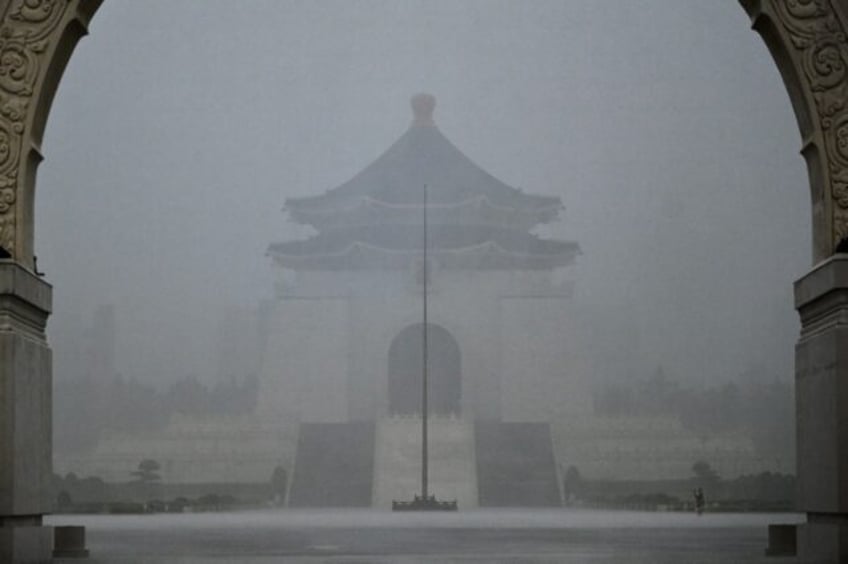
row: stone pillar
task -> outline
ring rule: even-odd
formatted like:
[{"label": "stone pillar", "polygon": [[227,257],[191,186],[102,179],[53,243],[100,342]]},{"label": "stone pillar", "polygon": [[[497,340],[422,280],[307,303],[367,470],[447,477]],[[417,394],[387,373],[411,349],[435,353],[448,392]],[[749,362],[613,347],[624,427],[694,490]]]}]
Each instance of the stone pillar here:
[{"label": "stone pillar", "polygon": [[799,509],[806,513],[807,523],[797,529],[798,556],[802,563],[848,562],[848,254],[836,254],[818,265],[795,284],[795,300],[802,324],[801,335],[796,347],[797,468]]},{"label": "stone pillar", "polygon": [[52,397],[51,352],[47,344],[44,330],[51,307],[52,287],[39,277],[11,260],[0,260],[0,563],[48,562],[52,556],[52,529],[42,526],[42,516],[51,510],[50,484],[52,472]]}]

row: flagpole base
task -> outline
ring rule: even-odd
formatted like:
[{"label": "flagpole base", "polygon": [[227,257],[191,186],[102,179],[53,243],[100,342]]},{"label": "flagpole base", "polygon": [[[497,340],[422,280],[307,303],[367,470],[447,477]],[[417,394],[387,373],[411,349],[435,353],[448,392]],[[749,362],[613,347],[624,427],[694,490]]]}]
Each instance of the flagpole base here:
[{"label": "flagpole base", "polygon": [[413,501],[392,501],[392,511],[457,511],[458,507],[457,500],[447,501],[437,501],[434,495],[426,497],[415,495]]}]

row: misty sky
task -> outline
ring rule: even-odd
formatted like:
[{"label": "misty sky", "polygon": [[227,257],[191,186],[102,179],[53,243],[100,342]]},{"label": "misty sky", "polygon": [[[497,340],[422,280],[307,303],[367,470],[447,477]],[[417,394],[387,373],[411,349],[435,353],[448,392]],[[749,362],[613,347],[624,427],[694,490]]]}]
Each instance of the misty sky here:
[{"label": "misty sky", "polygon": [[124,375],[162,384],[191,373],[207,378],[214,368],[213,339],[225,305],[252,307],[272,293],[272,269],[264,253],[268,243],[303,234],[285,222],[281,209],[286,196],[316,194],[340,184],[375,159],[410,125],[409,96],[423,90],[438,97],[435,119],[443,132],[476,163],[506,182],[530,192],[561,195],[567,208],[563,220],[543,233],[579,241],[584,253],[566,275],[576,281],[575,304],[586,328],[587,350],[597,357],[593,377],[610,372],[600,361],[615,352],[633,360],[634,373],[662,363],[668,374],[700,383],[723,382],[755,366],[776,377],[790,378],[797,323],[791,300],[791,285],[810,265],[809,195],[797,128],[776,67],[736,0],[551,1],[340,1],[106,0],[71,60],[48,122],[37,196],[36,250],[41,268],[55,287],[55,313],[49,324],[58,379],[71,342],[98,304],[115,303],[118,329],[118,368]]}]

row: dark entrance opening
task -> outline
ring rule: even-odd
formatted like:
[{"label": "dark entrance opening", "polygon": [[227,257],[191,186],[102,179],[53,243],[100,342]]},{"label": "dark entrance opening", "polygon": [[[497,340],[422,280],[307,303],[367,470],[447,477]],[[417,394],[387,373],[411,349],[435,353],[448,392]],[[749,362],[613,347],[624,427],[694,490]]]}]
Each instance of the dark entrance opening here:
[{"label": "dark entrance opening", "polygon": [[[393,414],[420,414],[421,410],[423,353],[422,355],[423,325],[419,323],[405,328],[394,338],[390,346],[388,363],[389,411]],[[445,329],[437,325],[427,324],[428,350],[428,362],[429,412],[437,414],[460,414],[461,384],[461,357],[459,347],[453,336]]]}]

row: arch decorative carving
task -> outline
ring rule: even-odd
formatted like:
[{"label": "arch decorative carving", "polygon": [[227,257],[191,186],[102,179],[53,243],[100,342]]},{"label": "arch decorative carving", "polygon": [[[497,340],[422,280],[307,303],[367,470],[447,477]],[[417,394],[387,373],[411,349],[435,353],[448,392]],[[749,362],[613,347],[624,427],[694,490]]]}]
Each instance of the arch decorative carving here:
[{"label": "arch decorative carving", "polygon": [[813,253],[815,263],[830,256],[838,243],[848,237],[848,41],[847,36],[848,6],[838,0],[739,0],[752,19],[752,27],[762,36],[776,63],[789,93],[802,136],[802,153],[807,161],[813,208]]},{"label": "arch decorative carving", "polygon": [[33,208],[36,168],[41,159],[40,146],[48,112],[62,73],[77,41],[86,34],[88,22],[101,0],[0,0],[0,143],[0,246],[25,267],[31,268],[33,249]]},{"label": "arch decorative carving", "polygon": [[[846,38],[848,7],[839,0],[739,0],[772,53],[789,92],[802,134],[804,155],[808,163],[813,209],[813,248],[816,261],[831,255],[836,244],[848,235],[848,64],[848,42]],[[103,0],[0,0],[0,184],[0,243],[18,262],[27,267],[32,264],[33,226],[32,216],[36,167],[41,159],[40,146],[43,129],[60,77],[77,41],[86,33],[88,22]]]}]

